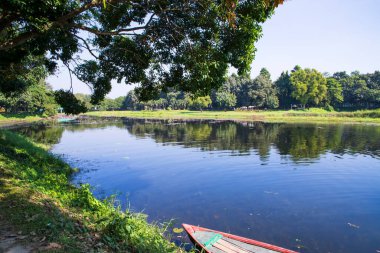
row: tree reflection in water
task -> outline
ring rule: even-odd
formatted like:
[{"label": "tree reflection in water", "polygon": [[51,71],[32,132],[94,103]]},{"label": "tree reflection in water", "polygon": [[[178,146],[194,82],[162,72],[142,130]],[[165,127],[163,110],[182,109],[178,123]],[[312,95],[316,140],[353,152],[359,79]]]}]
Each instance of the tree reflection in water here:
[{"label": "tree reflection in water", "polygon": [[166,145],[180,145],[186,148],[199,148],[205,151],[230,151],[232,155],[247,155],[255,151],[264,161],[269,155],[271,147],[276,148],[281,155],[289,156],[295,162],[299,161],[317,159],[327,151],[339,155],[357,153],[380,157],[380,127],[367,125],[346,125],[342,124],[336,125],[268,123],[259,122],[205,121],[154,120],[150,119],[127,119],[122,121],[114,122],[91,123],[59,125],[36,125],[17,130],[38,142],[51,145],[59,142],[64,130],[69,131],[82,131],[93,128],[100,128],[112,125],[121,128],[126,128],[130,133],[138,138],[152,138],[158,143]]}]

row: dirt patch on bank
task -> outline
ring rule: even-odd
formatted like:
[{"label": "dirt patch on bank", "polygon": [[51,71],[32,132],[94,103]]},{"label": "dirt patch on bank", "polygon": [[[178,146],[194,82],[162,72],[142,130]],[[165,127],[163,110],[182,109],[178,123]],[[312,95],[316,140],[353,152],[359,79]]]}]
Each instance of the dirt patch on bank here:
[{"label": "dirt patch on bank", "polygon": [[46,237],[40,238],[36,237],[36,235],[30,234],[24,234],[23,231],[16,231],[0,214],[0,253],[20,253],[43,252],[47,252],[52,251],[56,252],[63,248],[59,243],[49,243],[45,242]]},{"label": "dirt patch on bank", "polygon": [[0,213],[0,253],[25,253],[37,251],[41,246],[39,243],[33,243],[29,241],[30,239],[28,235],[24,235],[21,231],[17,231],[9,224],[5,221],[3,216]]}]

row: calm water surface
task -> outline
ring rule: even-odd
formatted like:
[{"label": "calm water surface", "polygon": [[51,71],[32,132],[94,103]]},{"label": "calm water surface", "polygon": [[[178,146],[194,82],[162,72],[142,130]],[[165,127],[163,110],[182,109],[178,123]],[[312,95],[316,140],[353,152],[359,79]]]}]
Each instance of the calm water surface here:
[{"label": "calm water surface", "polygon": [[24,133],[41,141],[54,143],[52,152],[62,157],[73,166],[81,169],[74,179],[75,183],[89,183],[98,197],[102,198],[116,193],[123,206],[149,214],[149,220],[167,221],[174,217],[177,223],[195,224],[260,240],[303,252],[380,252],[380,126],[340,125],[310,125],[191,121],[126,120],[116,123],[64,125],[52,127],[22,129]]}]

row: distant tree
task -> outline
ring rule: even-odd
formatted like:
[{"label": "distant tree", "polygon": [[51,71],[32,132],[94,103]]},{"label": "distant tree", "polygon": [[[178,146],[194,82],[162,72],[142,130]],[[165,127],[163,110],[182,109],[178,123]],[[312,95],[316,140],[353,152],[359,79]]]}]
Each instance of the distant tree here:
[{"label": "distant tree", "polygon": [[205,108],[209,107],[210,106],[212,102],[210,96],[205,96],[203,97],[189,98],[189,106],[194,109],[201,110],[201,111]]},{"label": "distant tree", "polygon": [[90,110],[94,108],[95,108],[91,103],[91,96],[87,94],[80,93],[76,93],[74,94],[75,96],[78,100],[83,102],[86,108],[86,110]]},{"label": "distant tree", "polygon": [[185,109],[186,105],[184,105],[184,93],[179,91],[171,91],[163,95],[166,99],[168,104],[168,108],[173,109]]},{"label": "distant tree", "polygon": [[233,108],[236,104],[236,96],[232,93],[227,91],[221,90],[215,93],[215,104],[216,104],[218,108],[224,109],[228,109]]},{"label": "distant tree", "polygon": [[241,75],[239,76],[235,74],[232,74],[226,81],[223,85],[222,89],[231,93],[235,95],[236,97],[236,106],[240,107],[242,106],[246,106],[250,103],[250,99],[248,95],[249,87],[250,83],[250,79],[248,75]]},{"label": "distant tree", "polygon": [[353,100],[353,103],[363,106],[364,103],[366,103],[366,97],[368,89],[366,79],[361,75],[359,71],[355,71],[351,73],[350,79],[350,83],[351,87],[350,87]]},{"label": "distant tree", "polygon": [[120,96],[114,99],[114,105],[115,109],[123,109],[123,103],[125,99],[125,96]]},{"label": "distant tree", "polygon": [[374,73],[370,74],[368,74],[365,76],[367,80],[367,84],[370,89],[380,89],[380,71],[375,71]]},{"label": "distant tree", "polygon": [[166,109],[167,105],[168,107],[168,103],[167,99],[163,98],[160,98],[156,100],[153,100],[154,109]]},{"label": "distant tree", "polygon": [[248,94],[251,100],[250,105],[262,108],[277,108],[279,104],[277,96],[276,91],[272,83],[270,74],[267,69],[263,68],[258,76],[253,80],[249,86]]},{"label": "distant tree", "polygon": [[235,74],[233,74],[229,77],[228,77],[226,81],[224,82],[223,87],[220,88],[231,92],[235,94],[237,94],[237,89],[239,85],[240,80],[241,82],[242,77]]},{"label": "distant tree", "polygon": [[269,79],[269,80],[271,79],[271,75],[269,71],[265,68],[262,68],[260,71],[259,76],[261,76],[265,78],[265,79]]},{"label": "distant tree", "polygon": [[41,81],[39,84],[30,86],[27,89],[21,96],[21,98],[25,104],[27,112],[34,112],[43,113],[49,116],[55,115],[57,112],[58,105],[54,97],[54,92],[47,87],[44,81]]},{"label": "distant tree", "polygon": [[374,73],[365,75],[367,86],[368,87],[367,100],[371,105],[371,107],[375,107],[379,108],[380,106],[380,71],[375,71]]},{"label": "distant tree", "polygon": [[354,100],[352,86],[352,81],[350,75],[343,71],[341,72],[337,72],[332,75],[332,79],[333,78],[338,82],[339,82],[342,87],[343,101],[343,107],[351,107],[354,102],[353,103]]},{"label": "distant tree", "polygon": [[332,106],[335,108],[339,106],[343,101],[343,89],[341,83],[335,79],[331,77],[330,77],[328,78],[327,79],[327,95],[326,100],[327,104]]},{"label": "distant tree", "polygon": [[282,72],[279,78],[274,82],[274,86],[276,87],[279,101],[279,107],[285,109],[289,109],[292,105],[300,103],[292,96],[293,89],[292,91],[292,85],[290,79],[290,75],[287,70],[286,72]]},{"label": "distant tree", "polygon": [[237,104],[239,107],[243,106],[247,106],[251,105],[252,101],[250,95],[249,97],[249,93],[251,89],[252,84],[252,80],[247,76],[248,77],[239,77],[238,80],[236,89],[237,103]]},{"label": "distant tree", "polygon": [[291,72],[292,73],[299,70],[303,70],[302,69],[300,65],[296,65]]},{"label": "distant tree", "polygon": [[5,97],[3,94],[2,98],[2,102],[0,102],[1,106],[5,108],[8,112],[15,112],[13,113],[21,112],[38,113],[43,113],[49,116],[56,114],[58,106],[55,101],[53,92],[45,89],[44,85],[34,85],[28,87],[23,93]]},{"label": "distant tree", "polygon": [[87,110],[99,110],[103,111],[110,110],[118,110],[123,109],[123,104],[125,100],[126,97],[122,96],[118,97],[114,99],[110,98],[106,98],[101,102],[97,104],[92,104],[91,101],[91,95],[87,94],[78,93],[74,94],[76,98],[84,104]]},{"label": "distant tree", "polygon": [[107,98],[107,97],[102,100],[104,101],[101,101],[98,105],[98,109],[102,111],[114,110],[116,109],[114,104],[114,100],[110,98]]},{"label": "distant tree", "polygon": [[364,75],[362,75],[357,71],[353,71],[350,75],[345,72],[338,72],[333,75],[333,79],[334,78],[341,83],[343,91],[344,103],[344,107],[353,108],[362,108],[366,107],[368,101],[367,100],[369,89],[367,85],[367,80]]},{"label": "distant tree", "polygon": [[132,91],[129,91],[123,102],[123,108],[125,109],[132,110],[143,109],[136,94],[134,90],[130,90]]},{"label": "distant tree", "polygon": [[6,111],[15,113],[19,112],[23,112],[43,114],[50,116],[56,114],[57,112],[58,105],[55,100],[53,91],[44,83],[43,78],[38,82],[33,84],[29,84],[26,88],[22,93],[12,93],[6,95],[0,92],[0,107],[4,108]]},{"label": "distant tree", "polygon": [[177,109],[187,109],[189,105],[188,101],[189,102],[186,98],[179,98],[181,99],[177,99],[176,101],[177,107],[178,105]]},{"label": "distant tree", "polygon": [[321,104],[326,98],[327,94],[327,82],[325,77],[321,73],[314,69],[303,69],[298,66],[292,72],[290,76],[290,80],[292,85],[292,95],[295,99],[299,100],[304,107],[306,104],[317,105]]}]

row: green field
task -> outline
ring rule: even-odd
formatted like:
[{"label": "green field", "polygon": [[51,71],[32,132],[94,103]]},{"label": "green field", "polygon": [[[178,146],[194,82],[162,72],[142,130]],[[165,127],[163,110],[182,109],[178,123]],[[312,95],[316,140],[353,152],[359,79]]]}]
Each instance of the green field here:
[{"label": "green field", "polygon": [[[8,131],[0,130],[0,235],[10,236],[19,239],[18,243],[32,248],[33,253],[46,250],[57,252],[160,252],[184,252],[163,236],[165,226],[148,224],[145,215],[122,210],[114,204],[113,198],[103,201],[97,200],[92,194],[88,185],[77,188],[70,183],[70,176],[76,171],[61,160],[50,154],[43,145],[37,144],[24,137]],[[2,243],[0,239],[0,251],[2,251]]]},{"label": "green field", "polygon": [[299,123],[305,122],[328,123],[369,123],[380,124],[380,109],[372,110],[366,110],[351,112],[329,112],[325,110],[316,108],[306,110],[278,111],[205,111],[173,110],[140,111],[109,111],[89,112],[85,114],[89,116],[104,117],[120,117],[143,118],[177,119],[209,119],[236,120],[253,121]]},{"label": "green field", "polygon": [[43,119],[45,118],[40,115],[36,114],[20,113],[0,113],[0,126],[3,125],[8,125],[21,123],[25,122],[25,123],[29,122],[33,122],[38,121]]}]

